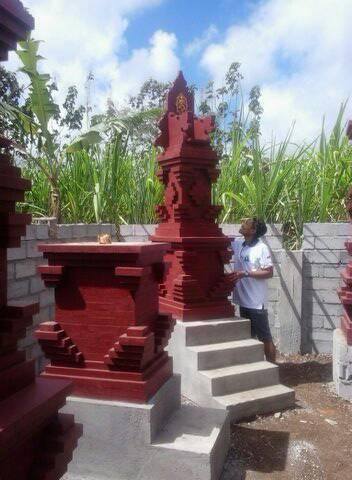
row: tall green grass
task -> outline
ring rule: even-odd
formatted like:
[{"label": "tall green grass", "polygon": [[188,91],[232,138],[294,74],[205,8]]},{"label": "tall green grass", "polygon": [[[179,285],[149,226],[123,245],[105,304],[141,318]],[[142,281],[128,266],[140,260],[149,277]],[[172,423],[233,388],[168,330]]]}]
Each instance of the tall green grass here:
[{"label": "tall green grass", "polygon": [[[328,137],[323,124],[319,139],[307,145],[292,145],[290,132],[284,141],[277,143],[273,140],[264,146],[239,129],[234,129],[226,152],[220,160],[220,176],[213,188],[213,202],[224,206],[218,220],[225,223],[238,222],[244,217],[257,215],[269,222],[284,224],[287,243],[291,248],[299,248],[302,236],[303,223],[339,221],[346,218],[344,200],[347,189],[352,183],[352,149],[345,134],[343,119],[345,105],[342,105],[334,127]],[[153,147],[146,153],[131,152],[117,136],[112,143],[67,155],[63,161],[59,179],[62,207],[62,219],[67,222],[155,223],[155,205],[162,201],[163,188],[156,177],[156,152]],[[46,215],[49,207],[50,188],[43,174],[32,164],[27,164],[24,174],[32,180],[32,191],[27,194],[25,208],[37,215]]]}]

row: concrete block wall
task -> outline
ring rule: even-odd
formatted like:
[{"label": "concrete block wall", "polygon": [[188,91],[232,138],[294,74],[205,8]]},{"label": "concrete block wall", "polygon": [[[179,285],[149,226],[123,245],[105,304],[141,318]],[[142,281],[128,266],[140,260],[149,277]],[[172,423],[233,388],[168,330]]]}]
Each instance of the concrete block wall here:
[{"label": "concrete block wall", "polygon": [[332,353],[332,346],[333,329],[340,326],[342,308],[337,294],[337,290],[341,282],[340,277],[341,272],[349,260],[349,256],[345,248],[345,242],[351,235],[351,225],[347,223],[314,223],[305,225],[303,233],[304,237],[302,248],[303,255],[302,289],[303,293],[302,306],[302,323],[305,329],[302,333],[304,340],[302,350],[323,353]]},{"label": "concrete block wall", "polygon": [[[309,352],[320,353],[332,352],[332,339],[333,329],[340,324],[341,307],[336,291],[340,282],[339,275],[349,259],[344,244],[350,233],[350,225],[346,223],[334,224],[306,224],[304,228],[304,239],[301,251],[286,251],[283,247],[280,225],[270,225],[265,240],[272,253],[274,264],[274,276],[269,282],[269,320],[274,338],[280,350],[285,353]],[[45,287],[36,271],[37,266],[44,263],[42,254],[38,252],[37,244],[47,242],[96,241],[98,233],[110,233],[114,240],[127,241],[144,241],[155,231],[155,225],[122,225],[117,232],[113,224],[72,224],[58,225],[51,219],[43,219],[27,227],[26,237],[22,239],[21,247],[8,250],[8,299],[22,299],[40,302],[40,313],[35,316],[33,326],[28,329],[28,335],[20,344],[26,351],[28,358],[37,358],[39,369],[43,360],[40,348],[32,335],[38,323],[54,318],[54,300],[53,291]],[[222,225],[223,232],[230,236],[238,236],[239,225]]]}]

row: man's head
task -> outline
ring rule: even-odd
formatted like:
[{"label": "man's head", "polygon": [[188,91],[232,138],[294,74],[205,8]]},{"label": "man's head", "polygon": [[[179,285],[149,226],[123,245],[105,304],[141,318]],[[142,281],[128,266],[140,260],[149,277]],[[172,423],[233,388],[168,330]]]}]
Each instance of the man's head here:
[{"label": "man's head", "polygon": [[243,235],[246,240],[252,240],[256,238],[260,238],[262,236],[267,232],[267,228],[265,222],[255,217],[243,219],[240,228],[239,233]]}]

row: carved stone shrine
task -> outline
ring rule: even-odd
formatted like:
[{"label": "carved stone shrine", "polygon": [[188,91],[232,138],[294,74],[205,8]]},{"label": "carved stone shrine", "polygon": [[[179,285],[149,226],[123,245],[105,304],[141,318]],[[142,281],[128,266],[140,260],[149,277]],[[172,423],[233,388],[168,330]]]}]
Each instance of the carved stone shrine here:
[{"label": "carved stone shrine", "polygon": [[35,377],[35,367],[34,360],[26,361],[25,352],[17,350],[17,341],[26,336],[26,327],[31,326],[33,314],[38,313],[39,307],[38,303],[22,302],[7,302],[7,259],[6,248],[11,247],[20,247],[20,237],[26,233],[26,225],[32,220],[30,215],[15,213],[15,201],[24,201],[24,191],[30,189],[30,182],[21,178],[20,169],[12,166],[9,152],[10,142],[0,137],[0,353],[0,478],[5,480],[50,479],[59,479],[64,473],[81,432],[81,428],[74,424],[73,415],[58,414],[58,410],[65,404],[66,396],[71,392],[71,383],[63,380],[50,380]]},{"label": "carved stone shrine", "polygon": [[[71,392],[71,383],[63,380],[49,380],[35,377],[35,369],[34,360],[26,361],[25,352],[18,350],[17,341],[26,336],[26,327],[31,325],[33,315],[39,312],[39,304],[29,302],[7,302],[7,248],[21,247],[21,236],[26,235],[26,226],[32,220],[30,215],[16,213],[16,201],[24,201],[24,192],[30,189],[30,182],[21,178],[21,170],[13,165],[11,154],[11,141],[0,136],[0,480],[57,480],[65,473],[82,428],[75,425],[73,415],[58,414],[58,410],[65,404],[66,396]],[[24,38],[33,27],[34,21],[18,0],[0,0],[0,60],[6,59],[8,50],[16,48],[16,41]]]},{"label": "carved stone shrine", "polygon": [[[341,274],[342,281],[342,285],[338,291],[339,296],[343,307],[343,315],[341,319],[341,323],[340,328],[336,328],[333,332],[333,378],[337,394],[347,400],[352,401],[352,261],[351,259]],[[351,222],[352,218],[352,186],[347,193],[346,200],[347,213]],[[350,237],[345,244],[348,252],[352,257],[352,239]],[[347,137],[352,141],[352,121],[350,121],[347,128]],[[352,228],[350,222],[350,229]]]},{"label": "carved stone shrine", "polygon": [[[351,260],[343,271],[341,275],[344,284],[339,291],[339,296],[343,306],[343,316],[341,322],[341,328],[345,335],[348,345],[352,345],[352,258]],[[352,188],[347,192],[346,203],[347,210],[350,221],[352,220]],[[352,238],[345,242],[346,248],[349,254],[352,256]],[[350,121],[347,130],[347,135],[350,140],[352,140],[352,121]]]},{"label": "carved stone shrine", "polygon": [[48,260],[48,265],[40,266],[39,270],[46,285],[55,288],[56,321],[41,323],[36,335],[46,355],[51,361],[42,375],[46,378],[68,378],[74,381],[74,395],[93,398],[146,402],[172,375],[172,360],[164,350],[174,325],[170,315],[158,314],[158,287],[163,271],[162,259],[169,245],[149,243],[125,243],[99,244],[89,243],[40,245],[39,249]]},{"label": "carved stone shrine", "polygon": [[197,117],[194,112],[194,101],[193,92],[188,88],[181,71],[167,96],[166,111],[159,123],[160,135],[154,144],[163,149],[158,158],[159,169],[158,176],[165,186],[164,203],[156,208],[160,222],[151,240],[158,242],[168,242],[172,246],[168,249],[165,259],[167,266],[160,288],[160,311],[172,313],[179,320],[198,320],[233,317],[234,309],[228,298],[233,288],[233,275],[224,273],[224,265],[231,259],[230,239],[225,236],[215,221],[221,208],[211,204],[211,192],[212,184],[218,176],[218,157],[210,143],[210,134],[214,128],[214,117]]}]

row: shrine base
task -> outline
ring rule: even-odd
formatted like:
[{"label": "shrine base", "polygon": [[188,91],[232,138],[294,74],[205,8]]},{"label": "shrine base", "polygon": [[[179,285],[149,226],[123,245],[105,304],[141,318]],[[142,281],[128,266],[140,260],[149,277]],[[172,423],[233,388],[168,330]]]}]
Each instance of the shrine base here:
[{"label": "shrine base", "polygon": [[230,441],[230,427],[226,412],[212,409],[204,409],[187,405],[180,406],[180,377],[174,376],[168,380],[151,400],[144,404],[116,401],[93,400],[85,398],[69,397],[64,411],[74,413],[78,422],[84,423],[84,434],[70,464],[68,472],[62,480],[122,480],[164,480],[169,478],[175,480],[219,480]]},{"label": "shrine base", "polygon": [[333,378],[337,394],[347,400],[352,401],[352,345],[348,345],[346,337],[344,333],[341,329],[335,329],[333,335]]},{"label": "shrine base", "polygon": [[236,421],[253,415],[276,412],[293,406],[295,401],[295,395],[293,390],[279,383],[279,373],[278,366],[264,360],[263,344],[257,340],[251,338],[250,320],[239,318],[220,318],[215,320],[185,322],[177,320],[173,333],[169,342],[168,351],[173,358],[174,371],[181,375],[181,390],[183,395],[202,407],[221,409],[229,412],[231,421]]}]

